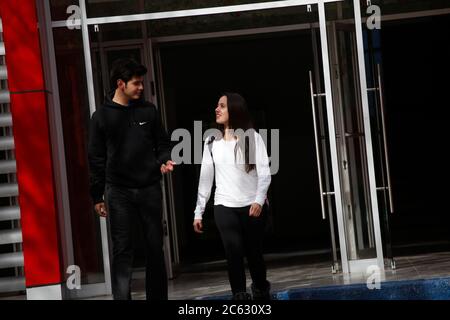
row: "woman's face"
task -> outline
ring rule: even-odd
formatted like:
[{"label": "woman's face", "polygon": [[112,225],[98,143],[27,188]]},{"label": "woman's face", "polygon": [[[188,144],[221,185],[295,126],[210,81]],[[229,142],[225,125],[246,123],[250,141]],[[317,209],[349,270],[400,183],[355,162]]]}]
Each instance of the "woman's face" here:
[{"label": "woman's face", "polygon": [[229,115],[227,105],[227,98],[226,96],[222,96],[219,100],[218,104],[215,110],[216,116],[216,122],[219,124],[223,125],[227,125],[229,120]]}]

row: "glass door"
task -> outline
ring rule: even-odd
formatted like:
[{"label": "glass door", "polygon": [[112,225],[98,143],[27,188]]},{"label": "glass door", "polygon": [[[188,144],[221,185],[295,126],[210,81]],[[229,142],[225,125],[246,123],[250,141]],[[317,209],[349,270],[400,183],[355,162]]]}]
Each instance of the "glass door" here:
[{"label": "glass door", "polygon": [[[322,106],[318,116],[325,140],[324,147],[328,152],[326,164],[321,164],[327,177],[327,190],[321,190],[321,197],[326,196],[330,207],[334,207],[336,221],[329,214],[333,251],[333,270],[336,270],[338,246],[341,258],[342,269],[345,273],[363,270],[366,266],[375,264],[383,269],[383,256],[381,244],[372,143],[363,46],[360,1],[313,0],[298,1],[284,1],[264,2],[224,7],[204,8],[135,16],[110,17],[82,19],[82,26],[85,49],[87,75],[92,75],[90,42],[96,41],[99,31],[104,30],[104,42],[106,37],[124,37],[124,42],[136,41],[145,44],[148,37],[144,23],[153,37],[178,37],[179,42],[184,39],[178,34],[181,25],[190,35],[191,39],[199,39],[203,36],[196,33],[214,32],[220,33],[222,37],[232,36],[228,23],[232,20],[233,29],[242,30],[241,35],[248,35],[255,31],[252,28],[265,28],[267,33],[278,31],[290,31],[300,28],[317,28],[316,37],[320,44],[316,57],[321,67],[319,72],[310,73],[313,84],[317,80],[322,86],[322,90],[316,93],[311,86],[313,96]],[[95,107],[95,92],[93,83],[89,88],[90,107]],[[86,18],[86,1],[81,0],[82,14]],[[349,20],[348,25],[337,24],[336,20]],[[118,32],[126,27],[137,32]],[[318,13],[318,18],[314,19],[314,13]],[[335,242],[335,234],[339,238]]]},{"label": "glass door", "polygon": [[367,90],[365,62],[362,33],[361,12],[358,1],[353,2],[345,2],[326,4],[327,26],[332,98],[336,135],[338,169],[342,204],[342,224],[339,232],[346,245],[341,244],[341,250],[345,249],[347,254],[341,256],[344,271],[347,267],[349,272],[365,272],[369,266],[377,266],[381,271],[384,265],[383,260],[376,182],[372,144],[371,126]]},{"label": "glass door", "polygon": [[[340,253],[341,265],[344,273],[365,273],[369,266],[378,266],[379,270],[383,270],[383,251],[378,210],[379,191],[383,188],[377,188],[375,173],[371,128],[372,123],[368,95],[374,88],[367,88],[366,79],[366,64],[363,45],[361,17],[359,2],[345,2],[327,3],[322,7],[319,3],[320,28],[313,31],[313,46],[315,53],[315,68],[310,73],[310,83],[316,140],[316,149],[318,162],[322,211],[323,219],[328,219],[329,223],[333,258],[332,271],[336,272],[339,268],[338,253]],[[389,239],[389,230],[385,229],[385,239]],[[318,50],[322,50],[322,59],[318,59]]]},{"label": "glass door", "polygon": [[[245,95],[259,128],[279,129],[283,136],[283,144],[294,144],[305,153],[310,150],[310,142],[302,134],[310,128],[310,110],[303,101],[309,102],[308,91],[297,92],[307,84],[307,68],[312,66],[310,31],[311,24],[318,26],[317,4],[287,8],[249,11],[235,14],[228,12],[219,14],[148,21],[148,28],[151,32],[154,48],[160,106],[166,114],[169,129],[186,128],[195,139],[194,121],[202,120],[203,131],[210,127],[217,95],[227,88],[233,88]],[[267,233],[266,252],[273,253],[295,252],[302,243],[298,240],[304,229],[315,230],[315,238],[319,238],[316,227],[321,222],[314,213],[318,210],[316,199],[299,204],[295,213],[290,208],[287,199],[297,197],[301,189],[314,194],[317,180],[311,180],[312,187],[308,183],[309,174],[315,170],[313,154],[302,155],[302,163],[295,171],[281,170],[273,178],[269,198],[272,208],[273,223],[278,229]],[[222,246],[219,234],[215,229],[212,197],[206,209],[203,222],[207,232],[200,236],[192,232],[192,211],[195,204],[200,165],[181,165],[172,174],[171,214],[178,230],[171,225],[178,239],[172,241],[174,266],[178,256],[181,263],[195,265],[223,259]],[[302,187],[286,190],[283,186],[293,180],[302,181]],[[280,158],[291,157],[290,148],[282,148]],[[297,212],[311,212],[306,222]],[[299,118],[306,119],[307,125],[299,129]],[[281,111],[282,107],[290,110],[289,118]],[[325,244],[328,236],[325,226],[323,234]],[[272,92],[269,98],[261,92]],[[184,25],[183,29],[174,27]]]},{"label": "glass door", "polygon": [[349,260],[376,258],[372,213],[370,201],[368,173],[366,154],[365,135],[358,77],[358,69],[356,51],[356,35],[351,25],[341,25],[337,23],[330,23],[330,46],[333,74],[332,82],[333,98],[336,123],[336,137],[338,145],[338,154],[340,174],[342,183],[343,209],[345,217],[346,239],[348,246],[348,256]]}]

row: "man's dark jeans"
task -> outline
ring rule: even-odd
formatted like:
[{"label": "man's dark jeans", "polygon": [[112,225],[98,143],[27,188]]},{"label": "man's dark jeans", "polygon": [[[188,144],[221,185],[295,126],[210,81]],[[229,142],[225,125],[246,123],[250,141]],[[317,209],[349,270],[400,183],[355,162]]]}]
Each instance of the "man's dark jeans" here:
[{"label": "man's dark jeans", "polygon": [[112,273],[112,287],[114,299],[118,300],[131,299],[131,278],[133,262],[133,232],[135,223],[141,224],[145,241],[147,263],[146,268],[146,292],[148,300],[168,300],[167,279],[163,248],[162,207],[162,190],[159,182],[148,187],[137,189],[107,185],[105,195],[110,224],[113,250]]}]

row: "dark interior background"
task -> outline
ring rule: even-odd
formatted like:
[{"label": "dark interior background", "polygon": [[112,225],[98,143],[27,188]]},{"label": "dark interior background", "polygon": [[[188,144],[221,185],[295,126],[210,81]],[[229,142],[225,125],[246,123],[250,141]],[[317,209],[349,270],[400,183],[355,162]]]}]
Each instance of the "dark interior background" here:
[{"label": "dark interior background", "polygon": [[392,238],[394,246],[394,255],[409,251],[406,245],[417,244],[427,245],[422,249],[413,247],[410,249],[428,251],[434,248],[449,248],[450,234],[450,212],[447,201],[448,197],[449,158],[448,153],[448,109],[450,105],[449,91],[450,87],[450,15],[383,23],[381,31],[381,48],[383,63],[387,119],[388,143],[390,157],[395,213],[391,216]]},{"label": "dark interior background", "polygon": [[[300,250],[328,249],[330,245],[327,221],[322,221],[315,153],[308,71],[313,69],[313,57],[310,30],[300,33],[247,38],[219,39],[163,46],[161,50],[165,97],[170,129],[187,128],[192,134],[194,120],[203,122],[203,131],[214,124],[214,111],[221,93],[228,90],[241,93],[246,99],[259,128],[280,129],[280,170],[273,176],[269,196],[272,208],[272,220],[265,244],[266,252],[284,252]],[[213,218],[213,195],[204,217],[205,234],[200,235],[194,234],[192,227],[193,212],[196,201],[200,165],[181,165],[173,175],[175,192],[177,206],[176,211],[179,228],[179,239],[182,261],[193,262],[224,258],[222,246]]]}]

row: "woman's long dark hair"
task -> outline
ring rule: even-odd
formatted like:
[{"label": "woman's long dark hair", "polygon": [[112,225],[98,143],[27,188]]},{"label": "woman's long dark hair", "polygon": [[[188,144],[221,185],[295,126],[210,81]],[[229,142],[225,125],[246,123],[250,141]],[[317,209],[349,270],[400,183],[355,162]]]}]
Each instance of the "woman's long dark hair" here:
[{"label": "woman's long dark hair", "polygon": [[[243,130],[245,132],[250,129],[254,129],[253,122],[245,100],[240,94],[227,92],[220,96],[227,96],[227,105],[229,117],[229,128],[235,131],[239,129]],[[235,160],[237,155],[238,150],[241,149],[245,155],[245,171],[248,173],[255,169],[255,162],[254,157],[255,153],[255,138],[252,133],[250,136],[246,135],[244,141],[239,140],[235,148]],[[225,130],[224,125],[218,124],[218,129],[222,132],[222,136],[225,137]],[[208,142],[211,143],[214,141],[214,137]],[[250,160],[250,154],[253,159]]]}]

